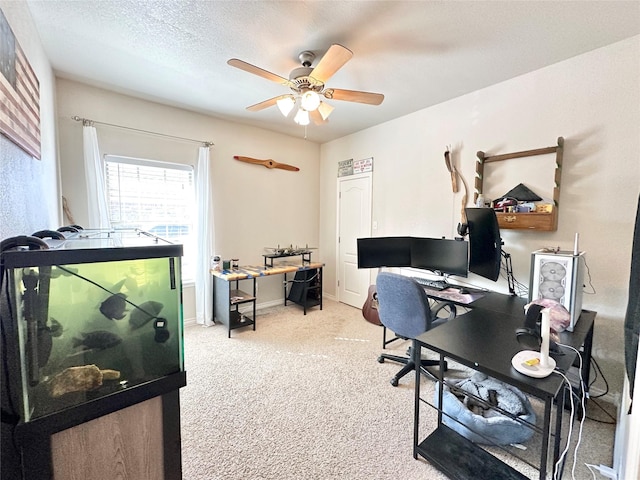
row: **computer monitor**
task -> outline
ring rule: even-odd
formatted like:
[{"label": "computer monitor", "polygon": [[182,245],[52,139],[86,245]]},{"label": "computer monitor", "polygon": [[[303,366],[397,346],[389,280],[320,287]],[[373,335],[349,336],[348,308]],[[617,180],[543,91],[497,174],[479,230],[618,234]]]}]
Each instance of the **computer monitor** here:
[{"label": "computer monitor", "polygon": [[357,238],[357,246],[358,268],[398,267],[407,267],[411,266],[411,237],[374,237],[370,238]]},{"label": "computer monitor", "polygon": [[492,208],[465,208],[468,227],[469,245],[469,271],[493,281],[495,281],[499,278],[501,266],[501,240],[499,227],[496,215]]},{"label": "computer monitor", "polygon": [[453,275],[467,278],[469,265],[468,258],[469,249],[467,241],[438,238],[413,238],[411,246],[411,266],[417,268],[429,270],[440,275]]},{"label": "computer monitor", "polygon": [[429,270],[442,275],[453,275],[467,277],[468,273],[468,257],[469,247],[467,242],[448,239],[411,237],[383,237],[361,238],[357,239],[358,268],[401,267],[411,267]]}]

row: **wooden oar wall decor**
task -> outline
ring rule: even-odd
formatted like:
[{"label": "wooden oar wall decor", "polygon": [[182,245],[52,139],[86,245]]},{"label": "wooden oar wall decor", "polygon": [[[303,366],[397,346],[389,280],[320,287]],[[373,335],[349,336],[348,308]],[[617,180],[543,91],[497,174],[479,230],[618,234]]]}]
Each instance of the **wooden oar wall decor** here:
[{"label": "wooden oar wall decor", "polygon": [[291,171],[299,171],[299,168],[291,165],[277,162],[271,159],[257,159],[249,157],[241,156],[234,156],[233,158],[240,161],[248,163],[262,165],[270,169],[276,168]]}]

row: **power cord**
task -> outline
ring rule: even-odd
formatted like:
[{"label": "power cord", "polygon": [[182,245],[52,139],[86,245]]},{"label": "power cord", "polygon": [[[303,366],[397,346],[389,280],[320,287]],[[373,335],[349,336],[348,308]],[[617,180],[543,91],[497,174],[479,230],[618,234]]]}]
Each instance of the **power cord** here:
[{"label": "power cord", "polygon": [[[554,466],[553,480],[557,480],[561,477],[559,476],[560,470],[560,466],[564,464],[565,458],[569,448],[573,432],[573,420],[575,412],[574,406],[573,395],[570,395],[570,415],[569,430],[567,438],[566,445]],[[569,380],[563,373],[557,370],[552,371],[559,375],[563,378],[566,383],[568,388],[571,390],[572,388],[571,382]],[[565,406],[561,406],[558,408],[562,408]],[[572,470],[572,477],[573,475],[573,468]]]},{"label": "power cord", "polygon": [[[579,399],[581,408],[583,413],[581,418],[577,442],[574,451],[572,466],[572,479],[575,480],[575,469],[577,464],[578,450],[582,440],[582,436],[586,412],[586,408],[585,404],[586,394],[584,383],[582,379],[583,360],[579,351],[571,345],[562,344],[558,344],[559,346],[571,349],[576,353],[579,360],[578,371],[578,376],[580,380],[579,389],[580,395]],[[571,394],[570,399],[571,413],[570,417],[569,430],[566,446],[555,465],[554,474],[554,480],[559,478],[558,474],[560,465],[562,465],[569,448],[573,430],[573,421],[575,412],[573,396],[579,397],[574,393],[572,385],[568,378],[561,372],[554,370],[554,372],[563,377]]]},{"label": "power cord", "polygon": [[[580,379],[580,403],[582,414],[579,431],[578,440],[575,446],[572,467],[572,479],[575,478],[575,470],[577,462],[578,450],[581,443],[584,424],[586,413],[586,404],[585,406],[586,392],[584,383],[582,380],[583,360],[579,351],[573,347],[567,345],[567,347],[575,351],[579,360],[578,374]],[[570,384],[569,386],[572,396],[575,394]]]},{"label": "power cord", "polygon": [[509,264],[511,260],[508,260],[503,257],[501,260],[500,277],[506,280],[509,285],[513,287],[513,292],[516,296],[523,297],[528,297],[528,287],[516,279]]},{"label": "power cord", "polygon": [[601,398],[609,393],[609,385],[607,380],[602,371],[600,366],[594,357],[592,357],[591,361],[595,368],[596,373],[594,379],[590,382],[589,387],[590,388],[594,385],[598,378],[598,372],[604,383],[605,387],[604,392],[598,395],[589,395],[590,401],[602,411],[611,421],[607,421],[591,417],[587,417],[589,420],[603,424],[614,425],[617,423],[617,419],[610,414],[602,405],[596,401],[597,398]]},{"label": "power cord", "polygon": [[599,398],[605,395],[609,392],[609,386],[605,376],[604,375],[601,369],[601,368],[593,356],[592,356],[591,360],[597,371],[594,379],[589,385],[589,387],[593,386],[593,385],[596,381],[598,377],[598,371],[605,384],[605,389],[604,393],[601,394],[596,396],[590,396],[590,398]]},{"label": "power cord", "polygon": [[318,277],[318,272],[317,272],[310,277],[306,279],[298,280],[294,279],[283,282],[286,286],[287,283],[306,283],[310,282]]},{"label": "power cord", "polygon": [[593,397],[589,397],[592,403],[600,409],[605,415],[611,419],[611,421],[606,421],[598,419],[591,417],[587,417],[589,420],[600,423],[608,425],[615,425],[618,421],[604,408],[595,400],[594,401]]},{"label": "power cord", "polygon": [[592,282],[592,279],[589,267],[586,261],[586,257],[582,254],[582,258],[584,262],[585,268],[586,266],[586,271],[588,279],[588,283],[591,288],[591,291],[583,291],[584,294],[595,294],[597,293],[595,287]]},{"label": "power cord", "polygon": [[[587,396],[582,379],[582,371],[583,367],[582,358],[579,351],[570,345],[562,344],[557,345],[574,350],[578,356],[579,361],[580,397],[579,397],[583,414],[580,424],[578,439],[575,447],[572,468],[572,479],[575,480],[575,470],[577,463],[578,452],[581,442],[584,423],[586,416],[586,410],[585,401]],[[571,384],[567,377],[559,371],[554,371],[563,377],[571,392],[571,420],[567,442],[565,449],[556,464],[554,474],[554,480],[558,478],[559,467],[565,456],[568,450],[571,438],[574,412],[574,405],[573,398],[574,394],[578,399],[578,395],[574,392]],[[584,463],[589,470],[595,480],[596,478],[594,470],[596,470],[606,477],[616,480],[618,475],[613,468],[601,464],[597,465]],[[595,402],[593,402],[601,409],[603,408]]]},{"label": "power cord", "polygon": [[[575,447],[574,452],[572,468],[572,480],[575,480],[575,470],[577,462],[578,450],[581,443],[583,429],[585,418],[587,418],[585,401],[587,397],[584,383],[582,379],[583,359],[579,351],[572,346],[558,343],[559,346],[571,349],[576,353],[579,360],[578,372],[578,376],[580,384],[580,399],[583,415],[580,424],[578,440]],[[579,397],[573,390],[571,383],[565,375],[557,370],[553,372],[562,376],[567,384],[571,392],[571,419],[569,429],[569,433],[566,447],[555,466],[554,476],[554,480],[557,480],[559,468],[567,452],[571,440],[574,409],[573,396]],[[604,476],[614,480],[617,480],[617,474],[614,469],[603,464],[597,465],[585,463],[584,465],[588,468],[592,475],[594,480],[596,479],[595,470]],[[605,395],[608,391],[609,386],[597,362],[592,358],[591,360],[596,366],[602,377],[605,382],[606,388],[606,392],[599,396]],[[613,417],[593,399],[598,397],[593,397],[589,396],[593,403],[605,412],[609,417],[613,419]],[[588,385],[593,385],[596,379]],[[602,422],[606,424],[611,422]]]}]

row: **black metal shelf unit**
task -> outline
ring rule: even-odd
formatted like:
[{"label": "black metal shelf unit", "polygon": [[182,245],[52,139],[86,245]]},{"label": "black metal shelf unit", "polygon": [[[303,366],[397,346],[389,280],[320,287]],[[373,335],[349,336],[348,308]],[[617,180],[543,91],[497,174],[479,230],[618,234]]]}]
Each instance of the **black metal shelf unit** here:
[{"label": "black metal shelf unit", "polygon": [[[256,307],[256,281],[255,277],[230,281],[214,276],[214,297],[216,317],[215,320],[227,326],[228,330],[228,335],[229,339],[231,335],[231,330],[244,327],[251,326],[255,331]],[[239,281],[252,281],[252,292],[251,294],[239,289]],[[245,313],[239,312],[240,305],[251,304],[251,316]]]}]

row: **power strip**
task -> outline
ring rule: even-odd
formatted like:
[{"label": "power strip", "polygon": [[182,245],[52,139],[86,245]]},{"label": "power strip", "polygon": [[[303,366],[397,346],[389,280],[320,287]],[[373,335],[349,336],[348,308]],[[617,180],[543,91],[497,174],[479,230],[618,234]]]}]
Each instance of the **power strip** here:
[{"label": "power strip", "polygon": [[617,477],[617,473],[613,468],[600,464],[601,465],[585,464],[589,467],[594,469],[598,471],[605,477],[609,478],[613,480],[617,480],[618,476]]},{"label": "power strip", "polygon": [[600,472],[602,475],[614,480],[617,480],[617,473],[613,468],[600,464],[599,468]]}]

